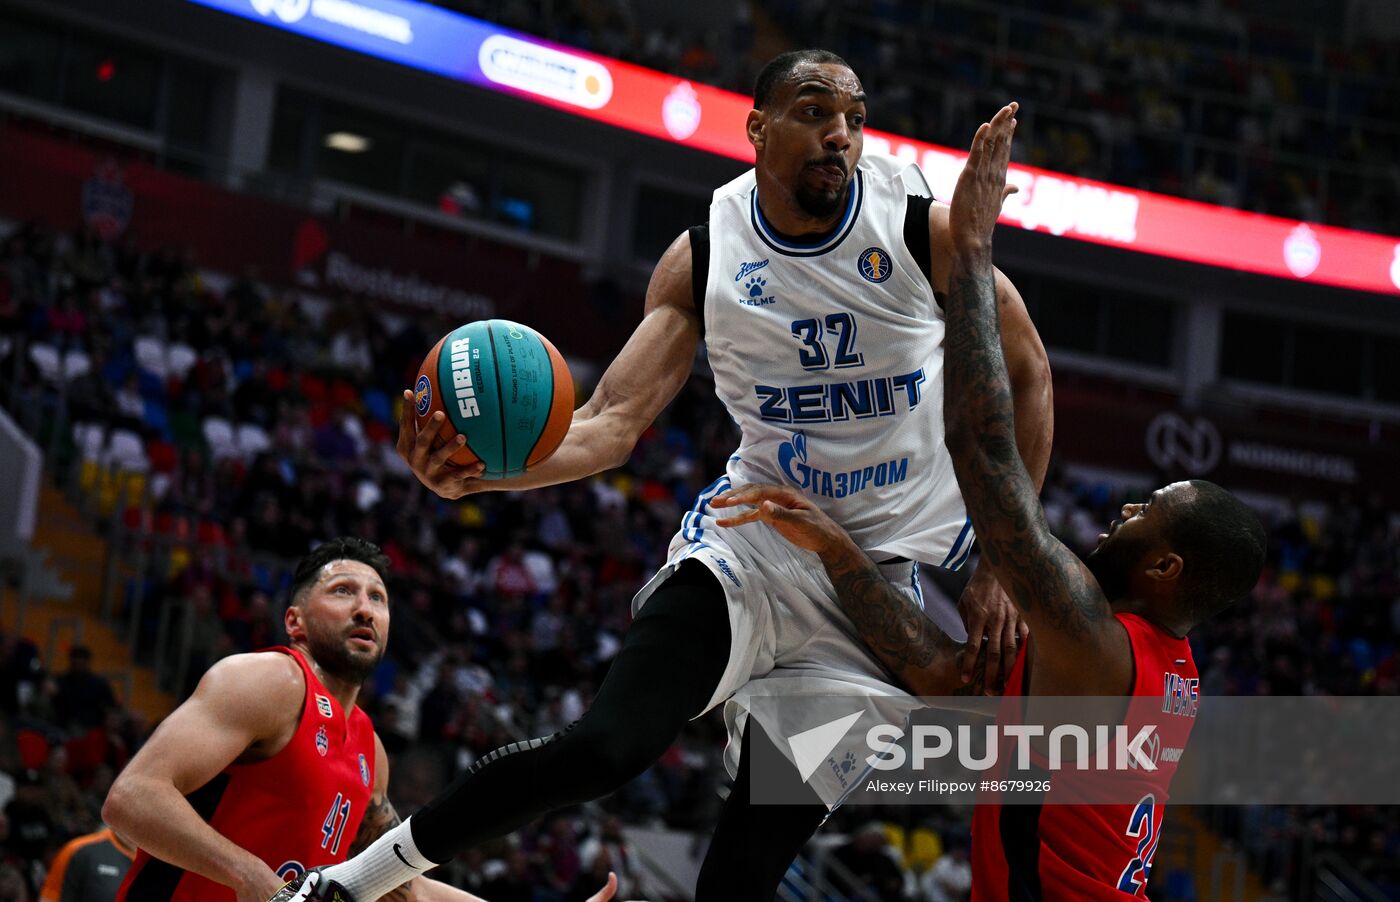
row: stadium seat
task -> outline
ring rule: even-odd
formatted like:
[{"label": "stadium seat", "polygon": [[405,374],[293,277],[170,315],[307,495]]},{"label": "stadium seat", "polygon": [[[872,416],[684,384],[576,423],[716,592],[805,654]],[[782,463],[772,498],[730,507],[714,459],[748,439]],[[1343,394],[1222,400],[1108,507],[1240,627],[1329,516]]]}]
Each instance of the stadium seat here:
[{"label": "stadium seat", "polygon": [[270,448],[272,443],[268,433],[260,426],[250,423],[243,423],[236,426],[236,445],[239,455],[246,459],[250,459]]},{"label": "stadium seat", "polygon": [[152,500],[157,502],[164,499],[173,483],[173,479],[171,473],[154,473],[150,475],[149,484],[149,494]]},{"label": "stadium seat", "polygon": [[345,380],[337,379],[330,384],[329,391],[329,399],[332,407],[336,409],[358,409],[361,405],[360,393],[354,386]]},{"label": "stadium seat", "polygon": [[196,531],[196,539],[202,546],[224,546],[229,544],[226,532],[219,523],[208,520],[201,520],[198,525]]},{"label": "stadium seat", "polygon": [[168,413],[163,401],[155,397],[147,396],[143,406],[143,420],[145,424],[165,437],[170,436],[170,429]]},{"label": "stadium seat", "polygon": [[100,424],[92,423],[75,423],[73,427],[73,435],[74,443],[84,461],[97,461],[101,456],[106,441],[105,430]]},{"label": "stadium seat", "polygon": [[49,758],[51,745],[47,737],[38,730],[30,728],[22,728],[16,731],[14,740],[21,766],[28,769],[35,770],[44,767]]},{"label": "stadium seat", "polygon": [[127,507],[140,507],[144,499],[147,482],[146,473],[133,471],[125,473],[124,488],[124,496],[123,501]]},{"label": "stadium seat", "polygon": [[92,371],[92,358],[85,352],[78,349],[70,349],[63,356],[63,373],[65,381],[71,381],[87,374]]},{"label": "stadium seat", "polygon": [[164,397],[166,393],[166,377],[139,367],[137,371],[138,389],[139,393],[145,398]]},{"label": "stadium seat", "polygon": [[302,396],[311,403],[324,402],[327,398],[328,392],[326,384],[322,379],[311,374],[303,374],[300,380],[300,388]]},{"label": "stadium seat", "polygon": [[131,430],[117,429],[110,436],[106,453],[106,463],[116,466],[125,471],[136,472],[145,472],[150,466],[141,437]]},{"label": "stadium seat", "polygon": [[938,833],[927,827],[916,827],[910,834],[905,849],[905,864],[919,873],[925,871],[932,867],[945,852],[942,840]]},{"label": "stadium seat", "polygon": [[164,439],[155,439],[147,443],[146,450],[152,472],[167,474],[175,472],[178,467],[179,458],[175,447]]},{"label": "stadium seat", "polygon": [[90,494],[98,489],[101,476],[101,468],[99,462],[95,459],[84,459],[80,465],[79,476],[79,485],[84,492]]},{"label": "stadium seat", "polygon": [[49,345],[36,343],[30,346],[29,351],[30,359],[38,369],[42,378],[49,382],[57,382],[59,378],[62,368],[60,353],[57,349]]},{"label": "stadium seat", "polygon": [[272,365],[266,370],[265,377],[268,386],[272,391],[280,393],[284,391],[289,384],[289,378],[287,372],[283,367],[276,365]]},{"label": "stadium seat", "polygon": [[367,452],[369,444],[364,428],[359,418],[347,412],[341,415],[341,425],[345,432],[354,442],[357,456],[362,456]]},{"label": "stadium seat", "polygon": [[232,425],[227,420],[217,417],[208,417],[203,422],[202,431],[211,456],[216,461],[238,456],[238,450]]},{"label": "stadium seat", "polygon": [[200,421],[196,415],[185,409],[177,408],[170,413],[171,435],[176,445],[183,450],[193,448],[203,449],[204,441],[201,429]]},{"label": "stadium seat", "polygon": [[98,473],[99,477],[96,492],[98,512],[103,516],[107,516],[117,509],[118,481],[118,473],[113,469],[103,467]]},{"label": "stadium seat", "polygon": [[167,357],[168,370],[169,374],[181,380],[185,379],[198,360],[198,354],[191,346],[181,343],[169,345]]},{"label": "stadium seat", "polygon": [[375,420],[391,424],[395,422],[391,409],[388,396],[382,391],[378,389],[372,389],[365,392],[362,399],[365,410]]},{"label": "stadium seat", "polygon": [[142,369],[163,379],[167,376],[169,369],[166,346],[160,339],[154,336],[137,336],[132,344],[137,364]]}]

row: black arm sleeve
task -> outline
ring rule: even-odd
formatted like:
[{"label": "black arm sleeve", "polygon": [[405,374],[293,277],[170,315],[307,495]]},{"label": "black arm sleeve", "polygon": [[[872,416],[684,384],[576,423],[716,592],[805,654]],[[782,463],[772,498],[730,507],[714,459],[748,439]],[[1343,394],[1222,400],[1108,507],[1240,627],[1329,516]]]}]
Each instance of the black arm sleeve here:
[{"label": "black arm sleeve", "polygon": [[[708,268],[710,257],[710,238],[708,222],[700,225],[689,227],[688,232],[692,254],[692,286],[694,307],[699,318],[702,339],[705,331],[704,301],[707,289]],[[926,237],[925,259],[928,254]],[[925,222],[925,237],[927,234],[927,226]]]},{"label": "black arm sleeve", "polygon": [[910,194],[907,198],[906,214],[903,231],[904,240],[907,248],[919,265],[926,278],[931,280],[931,262],[929,216],[932,198]]}]

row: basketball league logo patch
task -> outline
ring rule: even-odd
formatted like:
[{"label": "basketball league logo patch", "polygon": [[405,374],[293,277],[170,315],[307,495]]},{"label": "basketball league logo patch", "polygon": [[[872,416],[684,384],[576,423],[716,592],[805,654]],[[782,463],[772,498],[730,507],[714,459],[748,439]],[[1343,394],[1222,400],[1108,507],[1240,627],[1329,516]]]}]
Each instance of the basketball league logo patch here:
[{"label": "basketball league logo patch", "polygon": [[370,784],[370,772],[366,757],[362,752],[358,758],[360,774],[363,783],[367,788]]},{"label": "basketball league logo patch", "polygon": [[890,275],[892,271],[892,260],[889,254],[879,247],[872,246],[863,251],[858,260],[858,269],[863,278],[873,283],[879,283],[885,281]]},{"label": "basketball league logo patch", "polygon": [[325,726],[321,726],[315,735],[315,743],[318,753],[323,757],[327,755],[329,747],[329,741],[327,731]]},{"label": "basketball league logo patch", "polygon": [[324,717],[329,718],[333,716],[333,711],[330,699],[328,697],[318,694],[315,695],[318,712]]},{"label": "basketball league logo patch", "polygon": [[427,375],[420,375],[415,387],[415,409],[419,416],[426,415],[431,406],[432,400],[432,385]]}]

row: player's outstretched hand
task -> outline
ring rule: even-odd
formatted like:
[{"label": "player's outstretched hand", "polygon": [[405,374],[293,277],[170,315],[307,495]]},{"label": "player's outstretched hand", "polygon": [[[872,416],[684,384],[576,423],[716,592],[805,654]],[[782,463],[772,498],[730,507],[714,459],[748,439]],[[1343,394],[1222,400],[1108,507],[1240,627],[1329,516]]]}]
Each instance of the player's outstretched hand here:
[{"label": "player's outstretched hand", "polygon": [[616,892],[618,887],[618,881],[615,873],[610,871],[606,885],[595,894],[589,897],[588,902],[608,902],[612,899]]},{"label": "player's outstretched hand", "polygon": [[949,212],[949,230],[955,250],[965,256],[990,251],[993,230],[1005,199],[1019,190],[1006,184],[1012,138],[1017,123],[1015,117],[1019,104],[1012,102],[1003,107],[988,123],[983,123],[975,134],[966,163],[958,179]]},{"label": "player's outstretched hand", "polygon": [[751,485],[723,493],[711,500],[710,506],[715,508],[750,507],[730,517],[718,518],[715,523],[722,527],[735,527],[754,522],[768,523],[785,539],[798,547],[821,554],[848,540],[848,536],[840,526],[796,490],[773,485]]},{"label": "player's outstretched hand", "polygon": [[968,629],[967,653],[962,660],[962,681],[965,685],[975,679],[982,643],[987,643],[982,683],[988,696],[1000,694],[1015,662],[1018,642],[1024,639],[1028,631],[1018,611],[989,568],[979,566],[958,600],[958,609]]},{"label": "player's outstretched hand", "polygon": [[479,463],[463,468],[448,463],[449,458],[465,443],[465,438],[459,435],[436,450],[431,446],[446,415],[439,411],[430,418],[430,428],[419,430],[414,410],[414,397],[410,390],[405,389],[396,451],[422,483],[443,498],[453,500],[482,488],[479,477],[484,470],[484,464]]}]

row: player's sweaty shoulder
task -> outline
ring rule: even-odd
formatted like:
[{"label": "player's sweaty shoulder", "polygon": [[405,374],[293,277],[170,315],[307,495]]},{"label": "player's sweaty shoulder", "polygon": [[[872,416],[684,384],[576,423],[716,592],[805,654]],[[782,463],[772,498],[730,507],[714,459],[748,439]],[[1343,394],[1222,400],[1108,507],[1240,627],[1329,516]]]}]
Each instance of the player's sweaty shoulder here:
[{"label": "player's sweaty shoulder", "polygon": [[306,687],[305,678],[300,668],[290,655],[277,652],[258,652],[228,656],[213,665],[201,680],[195,696],[203,702],[216,705],[230,716],[269,735],[283,729],[287,721],[294,721],[299,717]]},{"label": "player's sweaty shoulder", "polygon": [[653,271],[646,295],[646,314],[662,308],[673,308],[692,317],[697,315],[694,299],[693,270],[693,260],[689,232],[682,232],[670,245],[661,257]]}]

